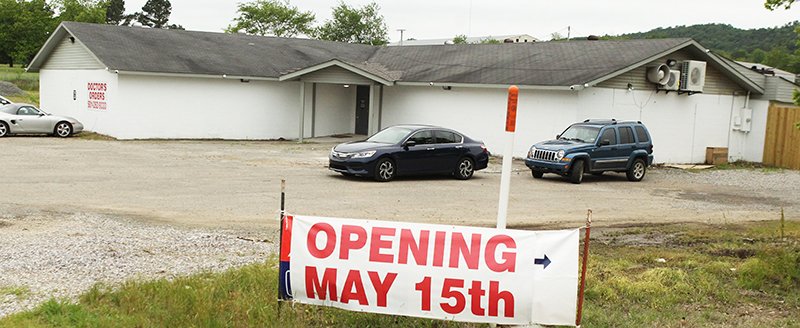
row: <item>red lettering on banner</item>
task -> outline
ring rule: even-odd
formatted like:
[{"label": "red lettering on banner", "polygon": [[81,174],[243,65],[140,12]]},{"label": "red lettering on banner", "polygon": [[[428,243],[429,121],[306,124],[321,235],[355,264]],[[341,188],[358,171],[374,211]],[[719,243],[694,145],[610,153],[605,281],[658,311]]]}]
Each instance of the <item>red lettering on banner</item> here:
[{"label": "red lettering on banner", "polygon": [[467,264],[468,268],[476,270],[478,269],[480,254],[481,234],[472,234],[471,242],[471,246],[467,247],[463,234],[457,232],[452,234],[449,261],[449,266],[452,268],[459,268],[459,258],[458,260],[459,253],[463,257]]},{"label": "red lettering on banner", "polygon": [[472,287],[468,291],[471,297],[470,301],[471,305],[471,312],[475,315],[483,316],[485,311],[481,306],[481,300],[483,295],[485,295],[485,291],[482,289],[482,285],[480,281],[472,281]]},{"label": "red lettering on banner", "polygon": [[454,288],[460,288],[464,286],[464,280],[460,279],[455,279],[445,278],[444,281],[441,297],[445,299],[451,298],[455,300],[455,304],[451,305],[449,302],[445,302],[439,303],[443,311],[449,314],[459,314],[464,310],[466,301],[464,294],[457,290],[454,290]]},{"label": "red lettering on banner", "polygon": [[307,297],[312,299],[317,298],[315,294],[319,296],[318,299],[325,300],[329,298],[333,301],[337,301],[337,295],[336,278],[337,270],[334,268],[326,268],[321,281],[319,278],[315,267],[307,266],[305,271],[305,286]]},{"label": "red lettering on banner", "polygon": [[425,266],[427,264],[427,260],[429,240],[429,236],[430,232],[426,230],[420,231],[420,238],[418,242],[414,243],[414,237],[410,229],[402,229],[400,236],[398,263],[401,264],[408,264],[408,255],[410,251],[417,265]]},{"label": "red lettering on banner", "polygon": [[377,272],[369,271],[368,275],[377,295],[377,306],[382,307],[387,307],[387,295],[392,285],[398,274],[396,273],[388,273],[383,281],[380,280],[380,276]]},{"label": "red lettering on banner", "polygon": [[392,228],[386,228],[376,227],[372,229],[371,236],[370,256],[369,260],[373,262],[393,263],[394,259],[393,254],[382,254],[381,249],[391,249],[392,245],[392,240],[384,240],[380,237],[387,236],[394,236],[396,229]]},{"label": "red lettering on banner", "polygon": [[[468,241],[462,232],[433,231],[433,242],[431,246],[431,230],[420,230],[417,238],[412,229],[401,229],[398,236],[396,228],[380,227],[372,227],[369,232],[365,228],[355,225],[341,225],[341,235],[338,239],[336,229],[329,224],[320,222],[310,227],[306,242],[309,253],[316,258],[323,259],[332,256],[338,246],[338,257],[342,260],[349,260],[354,251],[363,250],[354,254],[367,252],[369,262],[386,263],[413,264],[426,267],[431,259],[430,266],[443,267],[446,255],[449,268],[462,268],[462,259],[466,269],[479,270],[482,260],[493,272],[516,272],[516,241],[508,235],[493,235],[482,245],[483,234],[471,233]],[[317,241],[324,236],[326,242],[320,246]]]},{"label": "red lettering on banner", "polygon": [[434,246],[433,265],[439,267],[443,266],[444,248],[446,233],[444,232],[435,232]]},{"label": "red lettering on banner", "polygon": [[[367,240],[367,233],[365,229],[359,226],[349,225],[342,225],[342,237],[339,253],[339,258],[344,260],[345,259],[349,259],[350,250],[355,250],[363,248],[366,244]],[[351,239],[352,234],[357,237],[355,240]]]},{"label": "red lettering on banner", "polygon": [[491,237],[487,243],[485,255],[485,261],[490,270],[497,272],[502,272],[506,271],[511,272],[515,272],[516,257],[516,253],[512,252],[503,252],[502,255],[503,262],[497,262],[496,257],[496,253],[498,245],[502,244],[511,249],[516,249],[516,243],[510,236],[504,235],[499,235]]},{"label": "red lettering on banner", "polygon": [[366,295],[362,281],[360,272],[356,270],[350,270],[344,284],[342,293],[341,298],[341,302],[346,304],[350,302],[350,300],[354,299],[358,301],[360,305],[368,305]]},{"label": "red lettering on banner", "polygon": [[[332,226],[326,223],[317,223],[310,228],[307,240],[307,247],[311,255],[321,259],[326,258],[332,254],[335,248],[336,238],[336,234]],[[318,249],[316,243],[317,235],[321,232],[325,233],[327,238],[326,244],[323,249]]]},{"label": "red lettering on banner", "polygon": [[514,317],[514,297],[512,293],[508,291],[499,291],[499,282],[495,281],[491,281],[489,289],[489,316],[498,316],[499,301],[503,299],[504,305],[504,316],[509,318]]}]

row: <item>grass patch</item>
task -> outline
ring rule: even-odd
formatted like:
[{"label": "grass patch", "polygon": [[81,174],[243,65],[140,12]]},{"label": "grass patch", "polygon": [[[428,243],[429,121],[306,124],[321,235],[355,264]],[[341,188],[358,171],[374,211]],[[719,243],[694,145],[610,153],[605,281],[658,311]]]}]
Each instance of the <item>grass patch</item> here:
[{"label": "grass patch", "polygon": [[0,287],[0,296],[13,296],[17,298],[22,299],[26,298],[30,293],[30,289],[25,286],[8,286],[4,287]]},{"label": "grass patch", "polygon": [[784,169],[779,167],[767,166],[761,163],[750,162],[744,161],[738,161],[714,166],[711,170],[734,170],[738,169],[753,170],[760,171],[764,173],[776,173],[783,172]]},{"label": "grass patch", "polygon": [[78,134],[73,136],[73,138],[80,139],[80,140],[107,141],[113,141],[117,140],[116,138],[109,136],[93,132],[82,132]]},{"label": "grass patch", "polygon": [[[800,305],[800,221],[785,221],[784,236],[780,237],[781,223],[777,220],[733,225],[675,224],[639,227],[595,228],[587,285],[584,324],[589,327],[679,327],[718,326],[779,327],[800,326],[800,319],[797,315]],[[77,302],[52,300],[31,311],[18,314],[0,320],[0,327],[148,327],[152,326],[207,327],[251,326],[284,327],[486,327],[477,325],[343,311],[331,308],[284,304],[279,308],[275,300],[277,272],[275,262],[269,261],[221,273],[206,273],[169,281],[129,282],[117,288],[97,286],[81,296]]]},{"label": "grass patch", "polygon": [[5,81],[13,83],[18,87],[24,91],[24,93],[20,95],[2,95],[14,102],[35,104],[34,105],[39,106],[39,73],[28,73],[21,67],[16,67],[0,66],[0,81]]}]

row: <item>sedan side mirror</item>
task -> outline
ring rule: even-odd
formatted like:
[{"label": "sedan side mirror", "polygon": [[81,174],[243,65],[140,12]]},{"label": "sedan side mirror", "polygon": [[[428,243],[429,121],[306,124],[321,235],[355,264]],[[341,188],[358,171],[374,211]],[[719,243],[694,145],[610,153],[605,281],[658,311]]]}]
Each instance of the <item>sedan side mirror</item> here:
[{"label": "sedan side mirror", "polygon": [[416,145],[416,141],[412,140],[409,140],[405,142],[404,146],[407,147],[412,147]]},{"label": "sedan side mirror", "polygon": [[600,141],[599,146],[607,146],[611,144],[610,140],[608,139],[604,139]]},{"label": "sedan side mirror", "polygon": [[37,116],[42,117],[46,115],[43,113],[39,113],[39,115]]}]

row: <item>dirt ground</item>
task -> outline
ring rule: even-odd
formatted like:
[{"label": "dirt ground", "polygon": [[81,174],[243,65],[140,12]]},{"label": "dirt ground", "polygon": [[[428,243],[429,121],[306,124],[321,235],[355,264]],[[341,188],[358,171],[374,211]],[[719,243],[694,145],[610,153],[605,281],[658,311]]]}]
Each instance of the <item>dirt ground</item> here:
[{"label": "dirt ground", "polygon": [[[281,179],[287,180],[287,209],[294,214],[484,226],[493,226],[496,219],[500,174],[499,160],[494,160],[488,169],[477,173],[472,180],[461,181],[446,177],[401,178],[389,183],[378,183],[365,179],[344,177],[326,169],[330,147],[346,139],[317,139],[308,143],[252,141],[102,141],[73,138],[64,140],[46,137],[12,137],[0,139],[0,169],[3,173],[0,179],[0,209],[7,212],[36,210],[69,213],[93,213],[186,226],[249,230],[276,227]],[[586,177],[582,185],[574,185],[554,175],[546,175],[544,180],[534,180],[522,162],[516,161],[511,185],[512,191],[508,221],[510,226],[519,228],[581,226],[588,209],[593,209],[595,225],[640,224],[667,222],[720,222],[775,219],[783,206],[788,219],[800,219],[800,172],[786,170],[717,170],[696,172],[652,167],[641,183],[628,182],[623,173]]]}]

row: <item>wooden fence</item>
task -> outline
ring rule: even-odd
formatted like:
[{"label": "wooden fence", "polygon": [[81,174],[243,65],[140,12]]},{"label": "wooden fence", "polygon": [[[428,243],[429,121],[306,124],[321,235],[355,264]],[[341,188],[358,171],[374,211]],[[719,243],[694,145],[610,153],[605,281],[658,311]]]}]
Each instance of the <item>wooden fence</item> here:
[{"label": "wooden fence", "polygon": [[768,165],[800,170],[800,131],[797,126],[800,121],[800,107],[787,104],[773,103],[769,106],[764,150],[763,163]]}]

